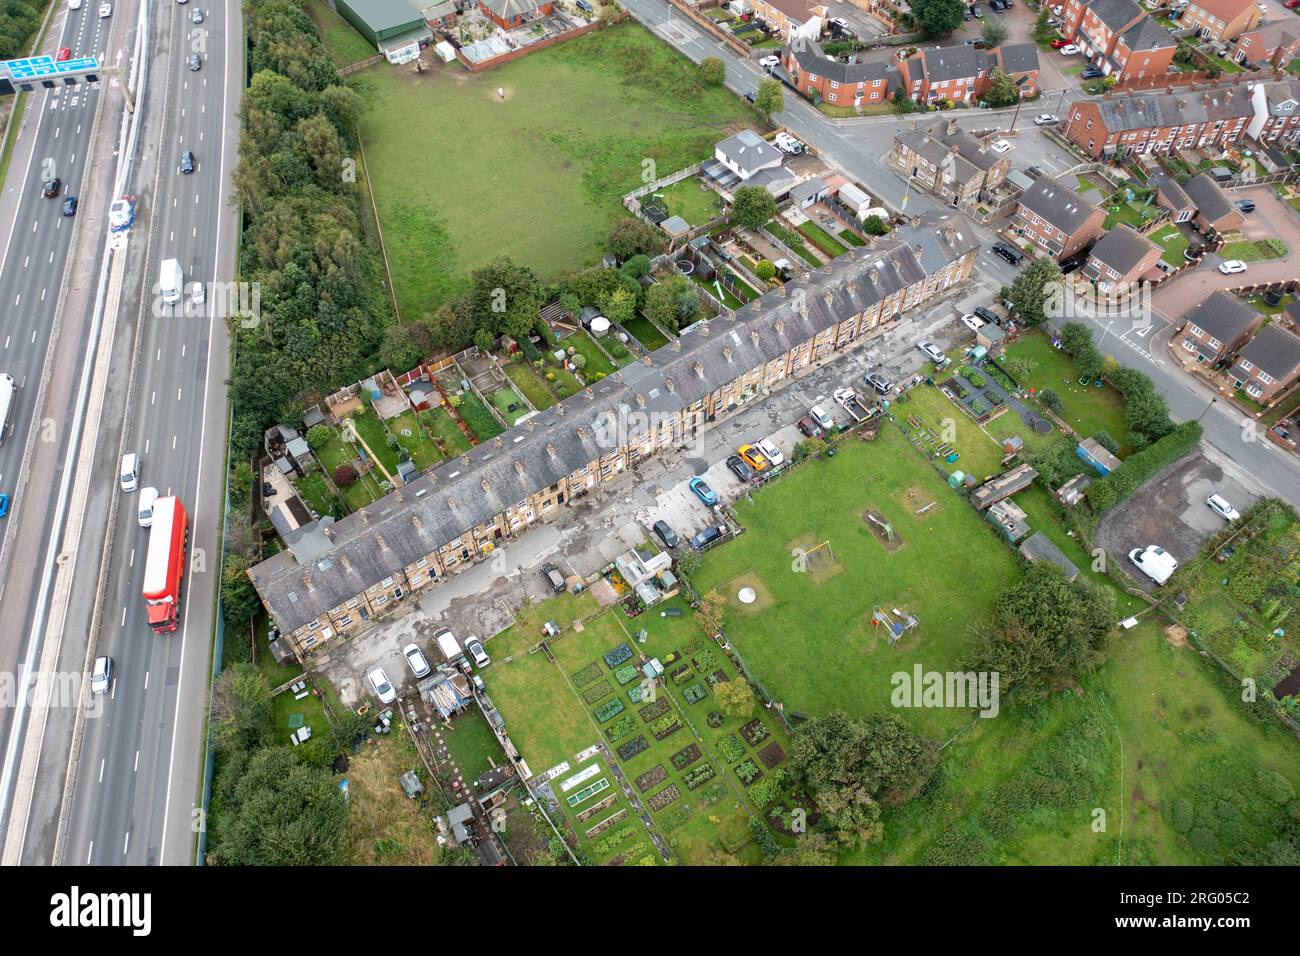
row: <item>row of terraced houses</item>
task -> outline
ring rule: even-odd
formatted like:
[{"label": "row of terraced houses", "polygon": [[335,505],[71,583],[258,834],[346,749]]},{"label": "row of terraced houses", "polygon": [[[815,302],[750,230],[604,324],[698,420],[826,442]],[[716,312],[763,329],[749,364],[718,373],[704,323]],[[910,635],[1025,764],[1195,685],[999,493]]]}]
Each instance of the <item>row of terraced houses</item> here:
[{"label": "row of terraced houses", "polygon": [[425,473],[388,496],[340,520],[320,519],[287,536],[285,550],[253,567],[248,574],[283,637],[300,658],[340,636],[353,633],[401,603],[482,560],[508,540],[560,514],[567,505],[624,476],[651,454],[684,444],[769,391],[884,333],[908,311],[921,307],[969,277],[980,245],[974,235],[947,223],[938,229],[909,229],[870,248],[852,250],[809,275],[777,288],[733,313],[695,324],[666,346],[460,457]]}]

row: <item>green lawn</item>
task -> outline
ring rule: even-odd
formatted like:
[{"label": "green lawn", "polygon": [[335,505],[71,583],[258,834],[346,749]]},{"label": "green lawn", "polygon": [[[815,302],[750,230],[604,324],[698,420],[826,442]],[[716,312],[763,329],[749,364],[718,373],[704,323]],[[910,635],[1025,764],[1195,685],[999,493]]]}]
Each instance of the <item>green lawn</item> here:
[{"label": "green lawn", "polygon": [[472,446],[469,440],[457,426],[450,413],[443,406],[424,410],[418,413],[419,420],[426,426],[439,444],[446,457],[450,458],[469,450]]},{"label": "green lawn", "polygon": [[451,729],[439,728],[450,755],[455,761],[470,792],[474,792],[474,780],[507,761],[501,746],[486,721],[476,708],[453,718]]},{"label": "green lawn", "polygon": [[1246,240],[1226,243],[1219,251],[1219,255],[1225,259],[1232,259],[1246,261],[1257,261],[1287,257],[1289,250],[1287,246],[1281,239],[1270,238],[1254,241]]},{"label": "green lawn", "polygon": [[1183,255],[1189,244],[1186,238],[1175,224],[1166,224],[1151,234],[1149,238],[1163,250],[1161,258],[1168,264],[1176,268],[1182,266],[1185,262]]},{"label": "green lawn", "polygon": [[768,232],[775,236],[807,263],[814,268],[820,268],[823,262],[809,249],[798,234],[773,220],[765,226]]},{"label": "green lawn", "polygon": [[407,449],[416,468],[422,471],[445,460],[436,443],[417,419],[414,411],[407,411],[387,422],[389,430],[396,436],[403,447]]},{"label": "green lawn", "polygon": [[[355,446],[343,442],[339,430],[332,427],[333,437],[313,452],[332,476],[338,467],[345,464],[358,465],[359,451]],[[352,484],[340,490],[352,510],[358,510],[383,496],[384,493],[378,482],[378,474],[369,472],[363,473],[358,466],[358,479]]]},{"label": "green lawn", "polygon": [[537,374],[530,364],[525,362],[507,364],[504,371],[515,387],[519,389],[539,411],[551,407],[557,400],[546,384]]},{"label": "green lawn", "polygon": [[798,231],[806,237],[819,249],[824,253],[833,258],[838,256],[847,251],[845,246],[819,226],[809,220],[799,225]]},{"label": "green lawn", "polygon": [[429,313],[466,284],[468,271],[505,252],[549,279],[598,261],[610,222],[623,214],[618,197],[643,183],[647,168],[660,177],[712,155],[714,143],[733,129],[759,124],[758,116],[725,88],[701,89],[695,83],[695,66],[632,20],[527,56],[483,75],[469,75],[458,65],[437,65],[423,74],[392,70],[367,71],[361,84],[369,105],[360,126],[399,304],[406,315]]},{"label": "green lawn", "polygon": [[645,348],[651,352],[669,344],[668,340],[658,329],[655,325],[642,316],[638,315],[624,324],[624,328]]},{"label": "green lawn", "polygon": [[[508,424],[512,426],[531,411],[526,404],[512,388],[502,388],[490,396],[490,401]],[[514,411],[510,410],[513,405]]]},{"label": "green lawn", "polygon": [[602,373],[607,376],[611,374],[616,370],[615,366],[588,334],[584,329],[579,331],[565,339],[562,344],[567,347],[571,346],[586,359],[586,364],[582,370],[585,378],[589,381],[598,373]]},{"label": "green lawn", "polygon": [[[724,204],[719,195],[711,189],[703,188],[698,177],[690,177],[666,188],[654,196],[665,204],[670,215],[682,216],[692,227],[702,226],[723,214],[721,208]],[[645,196],[642,201],[650,200],[652,196]]]},{"label": "green lawn", "polygon": [[[956,669],[971,646],[971,629],[989,618],[996,593],[1019,577],[1017,558],[892,425],[885,425],[873,443],[844,442],[835,458],[811,462],[736,505],[736,512],[749,533],[707,554],[694,580],[701,593],[714,589],[726,599],[725,626],[729,637],[770,692],[786,709],[816,716],[840,708],[852,713],[890,711],[891,675],[921,662],[927,670]],[[870,621],[874,605],[906,610],[920,618],[921,626],[892,647]],[[933,736],[946,735],[967,719],[965,711],[921,709],[902,712],[920,730]],[[862,516],[869,508],[884,515],[901,543],[891,554]],[[806,550],[828,540],[834,555],[813,553],[806,574],[794,570],[798,549]],[[759,590],[759,602],[741,606],[735,595],[744,585]],[[921,516],[917,512],[932,502],[938,503]]]},{"label": "green lawn", "polygon": [[339,16],[322,0],[308,0],[304,8],[315,24],[319,35],[337,66],[342,67],[377,55],[377,50],[349,24]]},{"label": "green lawn", "polygon": [[299,494],[318,515],[323,516],[329,515],[338,518],[343,516],[345,512],[338,498],[330,488],[326,478],[319,472],[313,472],[298,480],[295,487]]},{"label": "green lawn", "polygon": [[352,421],[360,438],[364,441],[371,453],[390,475],[396,475],[398,458],[397,452],[387,443],[390,433],[371,407],[367,407],[362,411],[351,416]]}]

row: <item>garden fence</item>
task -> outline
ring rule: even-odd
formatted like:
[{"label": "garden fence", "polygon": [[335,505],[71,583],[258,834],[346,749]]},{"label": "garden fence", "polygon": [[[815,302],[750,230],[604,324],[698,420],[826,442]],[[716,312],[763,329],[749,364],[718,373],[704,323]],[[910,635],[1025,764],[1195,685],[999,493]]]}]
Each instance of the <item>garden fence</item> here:
[{"label": "garden fence", "polygon": [[786,716],[782,706],[778,704],[762,683],[750,670],[739,651],[727,636],[725,630],[720,630],[719,634],[722,640],[722,645],[746,680],[754,687],[763,701],[765,708],[776,714],[787,732],[793,734],[794,727]]}]

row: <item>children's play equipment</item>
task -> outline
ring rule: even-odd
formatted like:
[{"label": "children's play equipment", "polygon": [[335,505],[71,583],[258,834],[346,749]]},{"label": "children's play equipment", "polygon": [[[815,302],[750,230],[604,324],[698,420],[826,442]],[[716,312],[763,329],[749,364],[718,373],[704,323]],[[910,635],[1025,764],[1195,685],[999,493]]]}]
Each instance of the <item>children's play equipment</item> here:
[{"label": "children's play equipment", "polygon": [[915,616],[896,608],[887,611],[882,606],[875,606],[873,610],[872,627],[885,626],[889,642],[892,646],[906,633],[916,628],[919,622]]}]

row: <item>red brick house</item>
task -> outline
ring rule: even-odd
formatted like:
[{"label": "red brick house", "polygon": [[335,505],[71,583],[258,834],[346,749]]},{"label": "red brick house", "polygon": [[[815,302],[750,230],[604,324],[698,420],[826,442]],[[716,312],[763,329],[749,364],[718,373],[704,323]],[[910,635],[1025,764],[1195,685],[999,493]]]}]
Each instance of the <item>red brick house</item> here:
[{"label": "red brick house", "polygon": [[1244,216],[1233,204],[1224,191],[1209,173],[1201,173],[1183,184],[1184,191],[1196,208],[1195,227],[1201,232],[1207,235],[1211,231],[1220,234],[1239,230],[1244,222]]},{"label": "red brick house", "polygon": [[1195,358],[1198,363],[1211,367],[1225,363],[1264,321],[1263,317],[1242,300],[1225,291],[1216,291],[1187,314],[1174,340],[1176,346]]},{"label": "red brick house", "polygon": [[915,101],[928,104],[949,101],[955,103],[975,103],[985,95],[994,68],[1007,74],[1019,87],[1023,97],[1037,94],[1039,66],[1037,48],[1031,43],[1009,45],[989,51],[978,50],[968,45],[921,50],[900,62],[898,68],[901,89]]},{"label": "red brick house", "polygon": [[498,26],[504,29],[517,29],[540,16],[550,15],[553,11],[553,0],[498,0],[479,0],[479,5],[483,13],[487,16]]},{"label": "red brick house", "polygon": [[1196,205],[1177,181],[1167,176],[1157,176],[1152,181],[1155,187],[1157,204],[1169,211],[1171,220],[1176,223],[1190,222],[1197,212]]},{"label": "red brick house", "polygon": [[813,0],[749,0],[755,18],[764,23],[783,40],[788,42],[797,37],[811,40],[819,36],[827,15],[826,6]]},{"label": "red brick house", "polygon": [[1099,207],[1082,199],[1075,191],[1057,180],[1045,176],[1035,181],[1022,195],[1012,216],[1010,228],[1016,235],[1033,246],[1035,255],[1053,258],[1059,262],[1074,255],[1100,235],[1106,215]]},{"label": "red brick house", "polygon": [[1083,270],[1084,275],[1095,282],[1099,291],[1105,294],[1136,284],[1154,269],[1161,255],[1160,248],[1125,224],[1120,224],[1104,234],[1093,246]]},{"label": "red brick house", "polygon": [[1117,83],[1166,73],[1177,47],[1177,42],[1169,31],[1148,16],[1147,11],[1133,0],[1067,0],[1062,9],[1062,34],[1080,48],[1086,58],[1106,75],[1115,77]]},{"label": "red brick house", "polygon": [[1179,22],[1180,27],[1195,29],[1200,36],[1218,40],[1231,40],[1259,25],[1262,15],[1254,0],[1190,0]]},{"label": "red brick house", "polygon": [[1281,141],[1295,143],[1300,137],[1300,80],[1289,78],[1281,81],[1257,84],[1255,92],[1256,116],[1247,129],[1247,134],[1261,143],[1275,144]]},{"label": "red brick house", "polygon": [[815,101],[819,99],[833,105],[856,106],[887,102],[890,98],[890,82],[892,76],[896,84],[896,73],[887,63],[875,62],[840,61],[826,56],[817,42],[797,39],[782,51],[783,65],[792,83],[805,97]]},{"label": "red brick house", "polygon": [[1157,93],[1132,93],[1076,102],[1071,105],[1062,133],[1091,158],[1111,158],[1120,152],[1151,153],[1224,145],[1238,141],[1246,134],[1248,124],[1255,115],[1251,88],[1240,86],[1217,88],[1203,92]]},{"label": "red brick house", "polygon": [[1235,387],[1242,390],[1252,399],[1261,404],[1268,405],[1300,378],[1300,336],[1278,325],[1266,325],[1241,350],[1229,373]]},{"label": "red brick house", "polygon": [[1236,39],[1232,57],[1236,62],[1277,66],[1283,66],[1300,55],[1300,26],[1293,21],[1275,21],[1267,23],[1262,23],[1257,27],[1244,33]]}]

